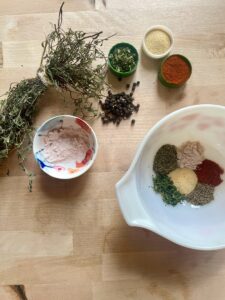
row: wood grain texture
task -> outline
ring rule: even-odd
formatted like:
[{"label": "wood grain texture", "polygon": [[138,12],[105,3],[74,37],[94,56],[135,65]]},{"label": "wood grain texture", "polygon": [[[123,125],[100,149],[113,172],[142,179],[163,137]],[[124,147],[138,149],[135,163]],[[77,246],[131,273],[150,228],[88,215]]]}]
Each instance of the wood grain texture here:
[{"label": "wood grain texture", "polygon": [[[24,14],[39,13],[58,12],[58,8],[59,8],[63,1],[59,0],[53,0],[49,1],[41,0],[32,1],[32,3],[31,4],[29,0],[14,0],[13,4],[6,0],[4,0],[0,2],[0,15],[13,15]],[[76,0],[67,0],[66,3],[65,11],[72,11],[89,10],[94,8],[94,0],[82,0],[84,1]]]},{"label": "wood grain texture", "polygon": [[[112,85],[114,91],[121,91],[128,81],[140,80],[140,87],[136,90],[135,101],[141,104],[140,112],[135,116],[136,124],[132,128],[129,121],[124,122],[118,127],[111,125],[103,126],[98,119],[92,124],[99,141],[99,152],[96,162],[89,172],[76,180],[68,181],[58,181],[42,173],[36,164],[31,154],[28,160],[28,167],[36,173],[32,194],[27,191],[28,179],[18,166],[16,154],[12,153],[9,159],[3,163],[0,169],[0,300],[22,300],[12,287],[24,284],[27,300],[127,300],[224,300],[225,296],[225,251],[202,252],[189,250],[178,246],[146,230],[128,227],[122,217],[116,199],[114,186],[129,167],[138,145],[148,130],[160,119],[168,113],[185,106],[202,103],[215,103],[224,105],[225,99],[224,77],[225,71],[225,2],[221,0],[148,1],[142,0],[108,0],[82,1],[66,0],[63,26],[90,32],[104,30],[104,36],[118,33],[102,46],[106,54],[114,43],[126,41],[135,45],[140,54],[140,63],[134,77],[120,82],[109,73],[106,78]],[[17,0],[12,3],[6,0],[0,0],[0,94],[6,92],[11,82],[17,82],[22,79],[34,77],[39,64],[42,50],[40,44],[57,18],[60,0],[39,1]],[[174,51],[188,56],[192,63],[193,69],[192,77],[184,88],[175,90],[167,90],[157,82],[157,71],[160,63],[149,60],[141,51],[141,43],[145,31],[149,26],[160,23],[167,25],[174,33]],[[39,101],[39,107],[35,120],[36,127],[48,118],[57,114],[71,113],[72,105],[69,100],[65,103],[56,90],[50,89]]]}]

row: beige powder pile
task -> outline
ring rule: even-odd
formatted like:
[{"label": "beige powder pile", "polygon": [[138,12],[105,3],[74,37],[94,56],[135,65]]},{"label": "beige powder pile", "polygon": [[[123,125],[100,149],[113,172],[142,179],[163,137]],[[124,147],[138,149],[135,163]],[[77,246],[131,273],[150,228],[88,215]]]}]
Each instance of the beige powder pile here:
[{"label": "beige powder pile", "polygon": [[204,159],[204,149],[202,145],[199,142],[195,141],[193,142],[189,141],[185,143],[181,145],[182,146],[177,149],[177,152],[178,164],[180,168],[189,168],[193,170],[195,170],[198,164],[200,164]]},{"label": "beige powder pile", "polygon": [[151,53],[156,54],[162,54],[166,52],[170,47],[171,46],[171,42],[170,38],[168,34],[162,30],[151,30],[147,35],[145,41],[146,46]]}]

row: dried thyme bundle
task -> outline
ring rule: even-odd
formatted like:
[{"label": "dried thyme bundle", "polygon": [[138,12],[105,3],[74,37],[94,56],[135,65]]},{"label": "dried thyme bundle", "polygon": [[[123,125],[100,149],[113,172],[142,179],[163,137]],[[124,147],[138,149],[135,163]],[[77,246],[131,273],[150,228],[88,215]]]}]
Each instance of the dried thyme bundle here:
[{"label": "dried thyme bundle", "polygon": [[0,159],[7,158],[10,151],[16,148],[20,148],[21,146],[32,131],[32,120],[35,110],[38,98],[43,94],[46,89],[46,87],[39,78],[35,78],[31,79],[23,80],[15,86],[10,88],[8,95],[6,100],[1,101],[0,116]]},{"label": "dried thyme bundle", "polygon": [[61,28],[62,22],[62,10],[64,3],[62,3],[59,13],[58,24],[54,26],[53,30],[42,44],[43,50],[40,67],[37,72],[37,77],[32,79],[23,80],[15,86],[10,88],[7,94],[7,98],[3,100],[0,109],[0,160],[8,157],[10,151],[14,149],[19,150],[18,154],[20,163],[25,171],[24,162],[25,149],[27,149],[26,141],[32,131],[32,121],[37,103],[38,99],[46,90],[50,86],[54,86],[62,92],[68,93],[74,102],[76,113],[85,116],[92,116],[96,115],[96,111],[92,106],[94,99],[97,104],[102,95],[104,89],[106,68],[106,59],[103,52],[99,49],[105,39],[100,38],[102,32],[94,33],[86,33],[82,31],[73,31],[70,27],[66,32]]},{"label": "dried thyme bundle", "polygon": [[50,33],[42,44],[44,49],[38,74],[46,85],[53,85],[61,91],[69,93],[75,104],[75,113],[83,116],[96,115],[96,110],[92,108],[93,100],[99,100],[103,95],[107,62],[106,58],[100,47],[107,38],[104,39],[100,38],[102,32],[92,33],[86,33],[82,31],[73,31],[70,27],[66,32],[62,28],[62,4],[59,12],[58,25],[54,25],[54,30]]}]

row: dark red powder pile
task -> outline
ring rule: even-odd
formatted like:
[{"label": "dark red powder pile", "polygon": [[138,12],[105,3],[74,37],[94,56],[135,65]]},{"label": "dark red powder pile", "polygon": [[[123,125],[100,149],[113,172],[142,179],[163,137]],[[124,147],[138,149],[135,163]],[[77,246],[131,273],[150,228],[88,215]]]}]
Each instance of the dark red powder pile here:
[{"label": "dark red powder pile", "polygon": [[202,163],[198,165],[195,171],[196,174],[200,183],[209,184],[207,185],[217,186],[223,181],[220,176],[224,173],[224,170],[216,163],[210,160],[206,159],[205,159]]}]

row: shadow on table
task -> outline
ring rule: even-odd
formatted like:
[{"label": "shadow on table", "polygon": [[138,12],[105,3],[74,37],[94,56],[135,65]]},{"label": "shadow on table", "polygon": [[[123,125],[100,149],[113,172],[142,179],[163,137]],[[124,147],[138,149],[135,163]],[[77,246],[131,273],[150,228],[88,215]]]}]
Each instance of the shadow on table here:
[{"label": "shadow on table", "polygon": [[140,53],[140,63],[143,68],[147,70],[152,71],[152,70],[157,74],[161,63],[162,61],[162,59],[156,60],[157,59],[152,59],[149,57],[141,50]]},{"label": "shadow on table", "polygon": [[39,187],[48,198],[48,199],[56,201],[64,201],[71,200],[71,201],[77,198],[85,189],[88,181],[89,173],[90,172],[88,172],[77,178],[66,180],[62,180],[51,177],[46,174],[43,174],[39,179]]},{"label": "shadow on table", "polygon": [[170,105],[176,104],[177,103],[183,100],[186,96],[185,89],[186,89],[186,85],[184,85],[178,88],[168,88],[164,86],[157,80],[157,89],[158,95],[161,100],[166,102]]},{"label": "shadow on table", "polygon": [[[188,293],[188,286],[190,279],[197,279],[199,285],[206,277],[215,275],[220,273],[219,270],[222,264],[219,258],[223,259],[225,250],[215,251],[201,251],[184,248],[169,241],[159,236],[148,230],[136,228],[129,228],[124,225],[117,233],[110,232],[112,238],[108,235],[106,243],[105,252],[112,253],[114,262],[118,267],[118,272],[123,274],[124,279],[126,278],[133,278],[142,279],[143,282],[148,282],[149,284],[153,282],[157,283],[159,289],[164,286],[170,286],[182,288],[184,293]],[[189,299],[188,295],[183,299]],[[113,239],[113,233],[115,236]]]},{"label": "shadow on table", "polygon": [[130,76],[125,78],[119,79],[113,74],[112,74],[110,70],[108,70],[106,75],[106,79],[108,83],[112,86],[112,88],[121,91],[119,90],[123,91],[126,90],[126,86],[127,84],[131,84],[134,80],[134,74],[133,74]]}]

